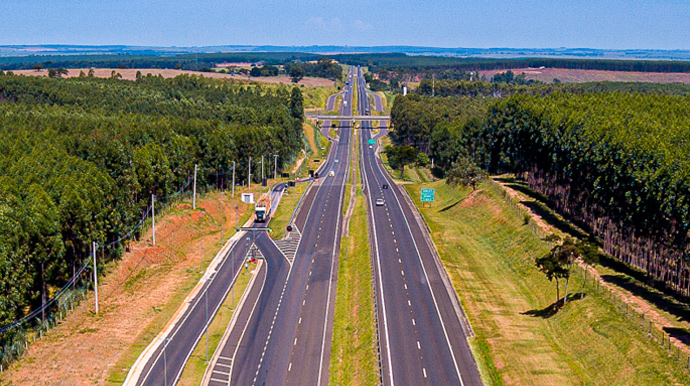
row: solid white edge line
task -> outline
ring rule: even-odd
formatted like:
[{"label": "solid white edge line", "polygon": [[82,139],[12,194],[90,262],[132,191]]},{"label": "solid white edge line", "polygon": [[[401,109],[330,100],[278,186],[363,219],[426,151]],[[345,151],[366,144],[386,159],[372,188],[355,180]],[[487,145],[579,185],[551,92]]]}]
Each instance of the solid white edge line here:
[{"label": "solid white edge line", "polygon": [[[462,385],[464,386],[464,384],[454,352],[441,314],[434,293],[433,289],[429,280],[427,272],[420,252],[408,221],[406,217],[398,196],[393,187],[393,194],[400,209],[408,231],[415,247],[416,252],[423,270],[428,287],[433,299],[435,308],[441,324],[448,347],[452,357],[456,372]],[[379,162],[374,163],[388,181],[389,177],[382,169]]]},{"label": "solid white edge line", "polygon": [[[369,204],[369,210],[368,210],[371,221],[374,238],[378,276],[380,298],[382,308],[384,331],[386,339],[387,363],[388,361],[389,378],[391,386],[394,385],[393,371],[392,364],[390,344],[390,338],[388,328],[385,300],[383,290],[382,274],[380,257],[375,220],[372,208],[373,208],[372,194],[367,174],[366,167],[362,167],[362,171],[365,176],[364,180],[365,182]],[[361,144],[362,148],[362,154],[364,154],[364,135],[362,135],[362,140]]]},{"label": "solid white edge line", "polygon": [[[333,246],[332,258],[329,279],[329,284],[327,297],[327,301],[322,339],[322,343],[320,359],[318,380],[317,385],[320,386],[323,370],[323,365],[325,353],[326,335],[332,288],[333,280],[333,269],[335,264],[336,246],[340,244],[339,242],[335,242]],[[342,206],[345,187],[346,183],[344,178],[341,186],[340,197],[337,213],[338,219],[336,223],[335,236],[335,240],[339,240],[340,235],[339,230],[342,219]],[[350,157],[348,157],[348,165],[347,170],[349,174],[350,162]],[[349,140],[351,141],[353,132],[349,132]],[[351,148],[351,144],[348,140],[348,152]]]}]

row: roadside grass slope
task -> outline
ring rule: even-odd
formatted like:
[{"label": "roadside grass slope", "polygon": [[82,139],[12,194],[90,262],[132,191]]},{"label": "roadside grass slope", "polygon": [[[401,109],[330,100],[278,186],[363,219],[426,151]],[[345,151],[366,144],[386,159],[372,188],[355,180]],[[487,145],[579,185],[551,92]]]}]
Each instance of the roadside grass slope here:
[{"label": "roadside grass slope", "polygon": [[[421,208],[443,261],[476,334],[469,340],[486,385],[579,385],[586,384],[609,385],[690,385],[690,377],[657,343],[651,340],[635,325],[615,310],[615,305],[587,286],[584,299],[574,296],[567,306],[556,314],[551,313],[556,297],[555,285],[534,267],[534,258],[549,251],[549,244],[539,239],[516,211],[511,210],[498,192],[483,185],[476,191],[451,188],[443,180],[432,183],[404,185],[418,206],[421,187],[436,189],[436,201],[431,207]],[[582,283],[577,275],[570,283],[571,294],[576,295]]]}]

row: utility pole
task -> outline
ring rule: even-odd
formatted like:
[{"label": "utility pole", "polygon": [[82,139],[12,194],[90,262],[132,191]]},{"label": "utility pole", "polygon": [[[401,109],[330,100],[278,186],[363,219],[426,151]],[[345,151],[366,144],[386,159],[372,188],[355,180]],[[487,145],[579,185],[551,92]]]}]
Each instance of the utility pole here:
[{"label": "utility pole", "polygon": [[277,161],[278,155],[276,152],[274,155],[274,179],[277,179]]},{"label": "utility pole", "polygon": [[92,252],[93,256],[94,272],[94,279],[95,301],[95,311],[96,315],[99,315],[98,292],[97,267],[96,252],[97,244],[96,242],[92,242]]},{"label": "utility pole", "polygon": [[155,237],[155,195],[152,194],[151,204],[152,212],[152,242],[154,246],[156,244]]},{"label": "utility pole", "polygon": [[264,175],[264,157],[262,154],[261,161],[261,172],[262,183],[263,185]]},{"label": "utility pole", "polygon": [[236,163],[237,162],[233,161],[233,166],[232,183],[232,197],[234,197],[235,187],[235,169]]},{"label": "utility pole", "polygon": [[249,161],[249,167],[248,184],[248,189],[251,189],[251,163],[252,159],[250,156]]},{"label": "utility pole", "polygon": [[193,190],[193,209],[196,209],[196,190],[197,174],[198,166],[199,165],[195,164],[194,171]]}]

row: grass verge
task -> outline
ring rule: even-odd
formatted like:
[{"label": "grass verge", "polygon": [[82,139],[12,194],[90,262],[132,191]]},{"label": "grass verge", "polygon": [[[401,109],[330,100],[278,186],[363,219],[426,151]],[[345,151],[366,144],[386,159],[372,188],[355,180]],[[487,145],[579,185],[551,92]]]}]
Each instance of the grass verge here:
[{"label": "grass verge", "polygon": [[305,108],[321,108],[326,105],[329,96],[337,93],[338,89],[333,86],[325,86],[321,87],[307,86],[301,88],[303,96]]},{"label": "grass verge", "polygon": [[[235,289],[234,293],[230,292],[219,309],[208,329],[208,349],[209,361],[212,357],[230,322],[235,309],[252,276],[257,273],[245,274],[244,271],[238,276],[234,285]],[[206,336],[204,335],[195,348],[186,365],[179,381],[179,385],[184,385],[195,386],[201,384],[208,364],[206,346]]]},{"label": "grass verge", "polygon": [[279,205],[270,221],[269,225],[272,230],[270,234],[273,239],[281,239],[284,235],[287,227],[294,211],[302,196],[304,191],[308,187],[307,183],[301,183],[288,189],[281,199]]},{"label": "grass verge", "polygon": [[[578,295],[558,313],[551,313],[556,296],[555,285],[535,268],[534,259],[549,250],[549,245],[537,237],[518,212],[511,210],[498,192],[483,185],[476,191],[453,189],[441,181],[425,184],[410,184],[405,186],[418,206],[421,187],[436,189],[436,201],[431,207],[421,208],[443,261],[476,334],[469,342],[479,366],[484,382],[488,385],[518,384],[557,385],[599,384],[606,385],[675,385],[690,384],[690,377],[657,343],[651,340],[631,321],[616,311],[616,305],[589,288],[582,300]],[[571,293],[580,291],[581,279],[575,278],[570,283]]]},{"label": "grass verge", "polygon": [[[378,382],[378,361],[376,354],[375,318],[373,300],[373,288],[368,233],[367,205],[364,196],[361,192],[362,185],[357,154],[352,164],[352,175],[345,193],[347,197],[346,206],[350,204],[350,186],[355,185],[354,208],[349,225],[349,233],[341,241],[338,277],[329,372],[329,385],[372,385]],[[358,142],[355,137],[352,142],[355,147]]]}]

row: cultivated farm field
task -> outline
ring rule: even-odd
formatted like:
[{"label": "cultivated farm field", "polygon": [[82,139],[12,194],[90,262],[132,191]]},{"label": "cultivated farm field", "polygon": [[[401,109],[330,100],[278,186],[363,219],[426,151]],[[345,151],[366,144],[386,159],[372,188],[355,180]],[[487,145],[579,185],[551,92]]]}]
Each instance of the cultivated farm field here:
[{"label": "cultivated farm field", "polygon": [[[264,77],[250,77],[242,75],[222,74],[224,73],[192,71],[171,69],[128,69],[106,68],[93,68],[94,76],[101,78],[110,78],[114,70],[122,76],[122,79],[131,80],[135,80],[137,71],[140,71],[143,76],[150,74],[153,76],[161,75],[165,78],[172,78],[182,74],[202,76],[209,78],[224,79],[230,79],[268,83],[281,84],[293,84],[290,77],[286,76]],[[297,85],[320,87],[318,86],[333,86],[333,81],[323,78],[305,77]],[[45,69],[39,70],[35,70],[15,70],[14,73],[31,76],[47,76],[49,71]],[[90,69],[86,68],[80,69],[68,69],[68,73],[65,77],[78,77],[81,70],[87,75]]]},{"label": "cultivated farm field", "polygon": [[[640,82],[663,83],[681,83],[690,84],[690,73],[663,73],[641,72],[614,71],[594,70],[564,69],[550,68],[519,68],[510,70],[517,75],[525,73],[527,79],[540,81],[550,83],[555,79],[559,79],[561,82],[570,83],[597,82],[601,81],[622,82]],[[488,80],[496,74],[508,71],[506,70],[486,70],[479,73]]]}]

